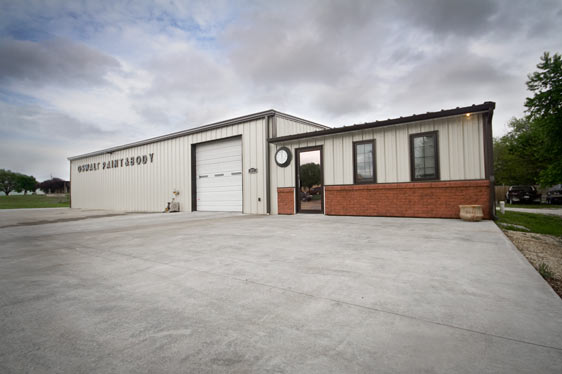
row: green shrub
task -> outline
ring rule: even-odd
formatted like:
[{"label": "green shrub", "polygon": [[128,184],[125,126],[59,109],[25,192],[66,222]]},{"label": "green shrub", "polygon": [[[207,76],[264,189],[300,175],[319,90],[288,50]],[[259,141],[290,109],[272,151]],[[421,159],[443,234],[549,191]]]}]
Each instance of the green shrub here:
[{"label": "green shrub", "polygon": [[538,271],[545,280],[549,280],[553,278],[554,278],[554,273],[550,267],[550,266],[543,262],[544,263],[540,263],[538,267]]}]

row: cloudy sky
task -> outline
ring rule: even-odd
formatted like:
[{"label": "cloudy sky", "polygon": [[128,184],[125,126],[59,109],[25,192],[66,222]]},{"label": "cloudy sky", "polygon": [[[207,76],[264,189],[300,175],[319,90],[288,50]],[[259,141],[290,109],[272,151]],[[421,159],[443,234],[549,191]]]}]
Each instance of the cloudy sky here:
[{"label": "cloudy sky", "polygon": [[66,157],[272,108],[331,126],[339,126],[496,100],[494,135],[504,135],[509,118],[523,115],[526,75],[534,69],[544,51],[562,52],[562,1],[413,0],[391,1],[330,0],[268,1],[50,1],[0,0],[0,167],[31,174],[41,181],[51,175],[68,179],[68,163]]}]

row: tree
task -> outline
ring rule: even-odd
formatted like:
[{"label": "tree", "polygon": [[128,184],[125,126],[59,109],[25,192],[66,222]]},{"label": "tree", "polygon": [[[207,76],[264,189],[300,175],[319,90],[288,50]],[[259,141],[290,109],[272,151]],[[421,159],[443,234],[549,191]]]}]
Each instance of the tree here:
[{"label": "tree", "polygon": [[532,129],[533,136],[537,138],[541,145],[537,151],[537,158],[544,162],[544,167],[539,174],[539,181],[541,185],[546,186],[561,183],[562,179],[562,56],[556,53],[552,56],[546,51],[541,58],[541,62],[537,65],[538,71],[528,75],[527,87],[535,96],[527,98],[525,104]]},{"label": "tree", "polygon": [[300,182],[302,187],[306,187],[310,189],[312,186],[321,184],[321,172],[320,165],[313,163],[306,163],[308,164],[301,165],[299,171]]},{"label": "tree", "polygon": [[544,169],[545,165],[538,156],[541,151],[541,147],[540,138],[532,126],[532,122],[526,117],[521,119],[512,118],[508,124],[511,129],[505,136],[494,140],[494,167],[496,182],[498,184],[512,185],[517,184],[536,184],[539,178],[539,174],[540,170]]},{"label": "tree", "polygon": [[38,188],[42,190],[43,192],[48,193],[54,193],[58,191],[64,191],[65,183],[67,183],[63,180],[58,178],[52,178],[52,179],[44,181],[38,184]]},{"label": "tree", "polygon": [[8,196],[10,192],[12,192],[16,187],[16,173],[14,173],[9,170],[0,169],[0,189]]},{"label": "tree", "polygon": [[28,190],[30,192],[34,192],[37,188],[38,183],[36,179],[32,176],[30,176],[22,174],[16,174],[16,183],[15,190],[18,192],[24,192],[24,194],[27,194]]}]

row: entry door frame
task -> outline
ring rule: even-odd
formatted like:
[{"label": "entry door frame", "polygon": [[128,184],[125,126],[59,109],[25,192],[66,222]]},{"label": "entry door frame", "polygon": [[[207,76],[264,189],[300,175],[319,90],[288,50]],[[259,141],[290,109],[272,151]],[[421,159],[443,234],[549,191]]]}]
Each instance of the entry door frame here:
[{"label": "entry door frame", "polygon": [[[323,168],[324,170],[323,153],[323,145],[314,146],[299,148],[295,148],[295,191],[296,211],[297,213],[318,214],[324,214],[324,175]],[[300,153],[310,151],[314,151],[319,149],[320,153],[320,162],[321,184],[322,187],[321,192],[321,210],[301,210],[300,187],[300,180],[299,176],[300,162]]]}]

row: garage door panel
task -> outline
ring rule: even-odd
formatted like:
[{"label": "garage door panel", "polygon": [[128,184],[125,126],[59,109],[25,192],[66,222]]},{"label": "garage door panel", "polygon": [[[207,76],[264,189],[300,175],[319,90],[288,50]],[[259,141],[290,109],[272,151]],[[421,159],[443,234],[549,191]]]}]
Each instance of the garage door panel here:
[{"label": "garage door panel", "polygon": [[199,208],[198,210],[203,211],[209,211],[214,212],[212,211],[223,212],[240,212],[240,208],[238,204],[234,205],[226,205],[222,204],[222,205],[213,206],[207,205],[203,205],[200,210]]},{"label": "garage door panel", "polygon": [[[242,192],[242,189],[237,187],[238,186],[215,186],[211,187],[205,188],[200,191],[200,196],[197,197],[205,197],[209,194],[216,193],[228,193],[230,192],[238,194]],[[217,196],[218,199],[221,196]]]},{"label": "garage door panel", "polygon": [[232,163],[234,165],[239,165],[241,160],[241,156],[226,156],[222,157],[218,157],[220,158],[215,157],[211,158],[203,159],[200,160],[205,168],[213,165],[222,164],[228,164]]},{"label": "garage door panel", "polygon": [[[239,193],[235,191],[230,191],[222,193],[221,192],[220,196],[212,196],[203,194],[202,197],[203,203],[206,203],[207,205],[218,204],[222,203],[227,202],[230,204],[237,204],[238,200],[238,195]],[[206,197],[212,197],[212,199],[206,199]]]},{"label": "garage door panel", "polygon": [[241,138],[236,138],[223,141],[219,141],[196,145],[197,206],[197,210],[202,211],[242,211],[242,151]]},{"label": "garage door panel", "polygon": [[215,165],[207,166],[198,172],[198,176],[201,178],[212,176],[221,173],[227,176],[229,176],[235,173],[240,173],[239,163],[238,161],[238,165],[233,163],[220,164],[218,163]]},{"label": "garage door panel", "polygon": [[215,186],[213,187],[206,188],[201,190],[200,192],[200,196],[197,197],[207,196],[205,195],[208,194],[220,192],[228,193],[226,192],[234,192],[238,193],[242,192],[242,188],[237,188],[237,186]]},{"label": "garage door panel", "polygon": [[[239,151],[240,151],[239,147],[235,145],[236,146],[229,146],[221,147],[221,154],[217,155],[212,147],[208,149],[202,149],[200,153],[199,152],[200,157],[204,160],[211,160],[220,158],[224,156],[231,157],[240,157]],[[207,146],[204,143],[202,146],[203,147]]]},{"label": "garage door panel", "polygon": [[216,177],[200,178],[197,182],[203,191],[204,190],[209,187],[226,186],[239,187],[240,191],[242,188],[242,179],[240,175],[238,178],[226,177]]},{"label": "garage door panel", "polygon": [[225,149],[221,148],[220,154],[216,154],[216,149],[205,150],[198,154],[200,160],[211,163],[212,162],[221,161],[225,159],[234,160],[241,160],[241,155],[237,152],[240,152],[240,149]]}]

